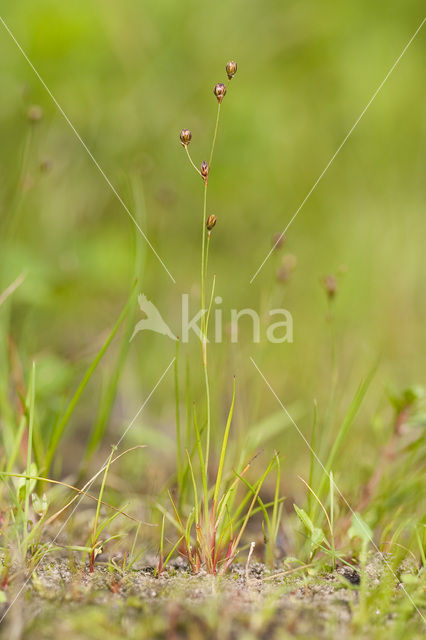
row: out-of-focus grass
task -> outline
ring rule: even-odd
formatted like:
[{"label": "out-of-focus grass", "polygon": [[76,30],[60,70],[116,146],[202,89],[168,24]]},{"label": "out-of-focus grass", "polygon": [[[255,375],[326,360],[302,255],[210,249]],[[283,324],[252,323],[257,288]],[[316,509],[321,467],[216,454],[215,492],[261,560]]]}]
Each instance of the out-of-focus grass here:
[{"label": "out-of-focus grass", "polygon": [[[248,330],[239,344],[210,345],[216,455],[235,374],[239,383],[230,445],[237,453],[257,426],[262,433],[254,446],[279,449],[284,459],[281,477],[285,493],[302,501],[305,492],[295,475],[308,473],[309,453],[248,361],[252,354],[309,438],[312,398],[319,400],[318,449],[324,461],[361,378],[379,361],[376,377],[333,470],[340,487],[359,498],[392,431],[393,412],[384,390],[389,386],[399,390],[413,383],[424,384],[425,322],[424,210],[425,102],[424,67],[425,33],[420,33],[290,228],[283,251],[274,254],[251,286],[249,282],[270,248],[272,236],[285,227],[423,18],[421,0],[343,3],[328,1],[250,3],[232,0],[222,5],[195,2],[77,1],[70,3],[4,0],[0,13],[175,277],[173,285],[3,27],[0,24],[0,132],[0,292],[23,271],[28,277],[0,310],[2,362],[13,360],[11,383],[2,380],[4,400],[30,377],[32,359],[37,363],[37,411],[42,430],[48,433],[124,306],[137,265],[140,290],[153,300],[178,334],[180,293],[191,292],[194,306],[198,303],[200,197],[177,137],[184,125],[194,132],[190,150],[198,163],[206,156],[216,107],[211,88],[224,77],[224,62],[236,58],[240,69],[225,101],[210,186],[210,208],[218,217],[210,254],[210,271],[217,273],[217,294],[223,298],[224,316],[230,308],[286,306],[294,317],[294,344],[252,346]],[[128,438],[128,444],[147,442],[151,456],[124,461],[121,475],[110,474],[115,490],[158,493],[173,473],[173,380],[165,379]],[[129,347],[105,447],[122,432],[173,356],[174,345],[163,336],[139,333]],[[118,344],[114,344],[73,417],[73,430],[55,457],[54,473],[76,474],[102,398],[117,364]],[[421,501],[406,498],[419,491],[418,450],[397,465],[398,488],[387,474],[370,518],[376,525],[397,527],[419,516]],[[199,399],[198,344],[183,347],[181,358],[191,363],[192,399]],[[340,272],[331,321],[321,277]],[[275,283],[283,253],[295,254],[297,263],[287,284]],[[42,106],[43,118],[36,124],[29,123],[26,112],[33,103]],[[332,362],[332,340],[337,360]]]}]

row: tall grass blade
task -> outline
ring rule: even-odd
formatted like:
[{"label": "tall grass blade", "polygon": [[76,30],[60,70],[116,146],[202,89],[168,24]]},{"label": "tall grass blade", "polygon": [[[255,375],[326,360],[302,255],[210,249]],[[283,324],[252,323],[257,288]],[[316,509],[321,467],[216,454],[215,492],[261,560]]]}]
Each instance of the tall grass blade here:
[{"label": "tall grass blade", "polygon": [[126,304],[117,321],[104,344],[94,359],[83,378],[69,404],[63,415],[54,428],[46,455],[44,465],[46,473],[50,468],[51,464],[59,443],[62,437],[66,427],[75,409],[82,394],[90,380],[99,363],[105,354],[107,350],[118,331],[129,310],[130,304],[133,297],[133,290]]},{"label": "tall grass blade", "polygon": [[235,402],[236,384],[235,377],[233,383],[233,391],[231,404],[224,433],[221,450],[219,464],[216,481],[213,499],[213,504],[216,506],[218,502],[219,495],[222,478],[223,470],[225,459],[227,447],[230,428],[232,420]]},{"label": "tall grass blade", "polygon": [[[30,383],[30,388],[29,393],[30,397],[28,429],[27,448],[27,460],[26,473],[28,476],[31,474],[32,454],[33,431],[34,425],[35,397],[35,364],[33,361]],[[29,512],[29,504],[31,480],[28,477],[25,482],[25,504],[24,517],[25,529],[27,529],[28,516]]]},{"label": "tall grass blade", "polygon": [[[325,470],[317,493],[320,499],[324,493],[329,481],[329,474],[331,469],[334,464],[336,456],[355,418],[368,390],[376,370],[376,365],[370,372],[366,379],[361,382],[341,425],[333,444],[325,465]],[[314,520],[317,512],[317,504],[314,504],[312,516]]]}]

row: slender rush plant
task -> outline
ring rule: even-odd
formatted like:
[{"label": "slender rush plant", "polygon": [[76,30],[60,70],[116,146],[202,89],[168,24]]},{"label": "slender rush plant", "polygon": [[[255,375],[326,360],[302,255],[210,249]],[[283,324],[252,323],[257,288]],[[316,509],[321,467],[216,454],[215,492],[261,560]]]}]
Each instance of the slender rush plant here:
[{"label": "slender rush plant", "polygon": [[[263,504],[259,495],[263,483],[273,466],[279,465],[279,456],[275,455],[263,474],[252,486],[244,478],[251,465],[251,460],[229,477],[225,473],[225,461],[235,401],[236,384],[234,379],[232,399],[223,436],[215,482],[209,488],[209,477],[211,446],[211,396],[208,370],[207,337],[215,287],[215,276],[212,281],[210,293],[208,289],[208,263],[211,235],[217,220],[214,214],[207,215],[208,188],[218,131],[222,104],[230,83],[237,71],[237,63],[231,60],[226,66],[228,85],[217,83],[213,89],[217,100],[217,113],[208,161],[204,159],[199,169],[192,158],[188,148],[192,138],[191,130],[183,129],[180,133],[180,141],[191,165],[203,181],[201,264],[201,326],[200,339],[206,403],[206,421],[200,424],[195,406],[192,411],[192,422],[196,441],[192,445],[186,438],[186,467],[183,462],[179,410],[178,357],[175,364],[176,406],[177,469],[177,479],[179,499],[177,505],[169,492],[173,512],[172,516],[159,504],[163,515],[158,574],[163,571],[171,554],[163,561],[164,522],[166,518],[175,526],[180,537],[172,552],[181,542],[193,572],[198,572],[201,567],[213,574],[227,569],[236,557],[249,519],[258,512],[265,514],[267,508],[273,507],[273,526],[268,525],[268,530],[273,531],[272,538],[276,537],[280,500],[277,489],[273,503]],[[184,497],[192,485],[193,505],[188,516],[182,516]],[[246,487],[245,493],[237,502],[236,497],[238,489]],[[198,477],[194,460],[197,456],[200,472]],[[195,543],[193,532],[195,528]]]},{"label": "slender rush plant", "polygon": [[[207,199],[209,178],[211,170],[217,136],[220,118],[222,102],[227,92],[227,86],[223,83],[217,83],[214,88],[214,93],[217,99],[217,111],[214,132],[209,157],[209,161],[203,160],[199,170],[193,161],[188,148],[192,135],[188,129],[183,129],[180,134],[180,141],[185,150],[191,164],[204,182],[203,198],[202,231],[201,264],[201,335],[202,361],[204,374],[207,410],[206,440],[205,463],[208,467],[210,450],[211,422],[211,404],[207,360],[207,337],[210,312],[213,300],[215,283],[214,277],[208,308],[206,308],[208,259],[211,233],[217,221],[216,217],[213,213],[207,217]],[[237,63],[231,60],[226,66],[229,84],[237,71]]]}]

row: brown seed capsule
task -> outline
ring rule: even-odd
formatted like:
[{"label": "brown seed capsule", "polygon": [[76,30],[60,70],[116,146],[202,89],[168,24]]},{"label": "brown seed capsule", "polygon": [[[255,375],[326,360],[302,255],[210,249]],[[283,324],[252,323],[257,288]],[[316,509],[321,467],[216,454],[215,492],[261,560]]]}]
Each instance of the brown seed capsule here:
[{"label": "brown seed capsule", "polygon": [[51,171],[52,167],[52,162],[50,159],[46,158],[40,162],[40,171],[43,173],[47,173]]},{"label": "brown seed capsule", "polygon": [[335,296],[337,292],[337,281],[334,275],[329,275],[323,278],[323,285],[327,295],[329,299],[333,299]]},{"label": "brown seed capsule", "polygon": [[180,138],[181,144],[185,147],[189,144],[192,138],[192,134],[190,130],[186,129],[182,129],[180,133]]},{"label": "brown seed capsule", "polygon": [[283,245],[285,241],[285,237],[283,233],[277,232],[279,233],[274,234],[273,238],[272,239],[272,246],[274,250],[276,250],[280,249]]},{"label": "brown seed capsule", "polygon": [[216,224],[217,220],[216,216],[213,214],[211,214],[208,218],[206,224],[207,230],[210,231],[211,231]]},{"label": "brown seed capsule", "polygon": [[226,66],[226,70],[228,77],[228,78],[230,81],[235,74],[236,74],[237,70],[237,63],[234,61],[229,61]]},{"label": "brown seed capsule", "polygon": [[217,83],[214,88],[214,93],[217,98],[219,103],[221,103],[226,93],[226,86],[222,83]]},{"label": "brown seed capsule", "polygon": [[285,254],[282,258],[281,264],[277,271],[276,276],[278,281],[282,283],[286,283],[290,279],[291,275],[294,270],[296,266],[297,262],[296,256],[292,254]]},{"label": "brown seed capsule", "polygon": [[43,111],[41,107],[37,105],[33,105],[28,108],[27,114],[28,120],[32,123],[37,123],[42,119],[43,115]]},{"label": "brown seed capsule", "polygon": [[209,169],[207,162],[204,160],[201,165],[200,173],[201,173],[202,178],[206,181],[208,177]]}]

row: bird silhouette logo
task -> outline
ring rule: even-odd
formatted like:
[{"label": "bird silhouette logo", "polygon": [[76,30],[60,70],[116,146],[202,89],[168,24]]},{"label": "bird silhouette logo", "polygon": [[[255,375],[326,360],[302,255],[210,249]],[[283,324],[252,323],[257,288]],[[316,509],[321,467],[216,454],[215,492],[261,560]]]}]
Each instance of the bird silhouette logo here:
[{"label": "bird silhouette logo", "polygon": [[141,331],[149,330],[167,336],[177,342],[177,337],[171,330],[167,324],[163,319],[157,308],[143,293],[138,296],[138,303],[141,310],[146,316],[136,324],[134,331],[130,339],[131,342],[136,334]]}]

